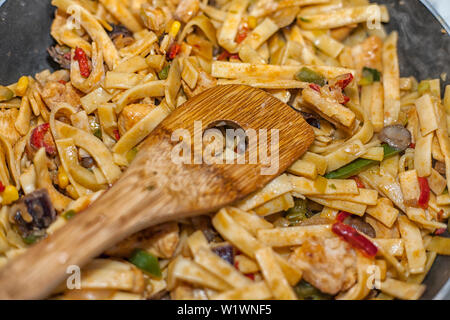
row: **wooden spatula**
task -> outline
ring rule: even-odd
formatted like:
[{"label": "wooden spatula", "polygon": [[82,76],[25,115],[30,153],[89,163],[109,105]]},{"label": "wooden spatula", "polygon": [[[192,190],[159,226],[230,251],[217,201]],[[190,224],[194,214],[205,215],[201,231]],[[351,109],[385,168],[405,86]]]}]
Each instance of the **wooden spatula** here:
[{"label": "wooden spatula", "polygon": [[[116,183],[87,209],[78,214],[63,227],[6,265],[0,272],[0,299],[33,299],[44,298],[68,276],[66,272],[68,265],[82,266],[124,238],[145,228],[167,221],[211,212],[234,202],[259,189],[285,170],[308,149],[314,138],[313,131],[301,115],[279,100],[259,89],[236,85],[214,87],[196,96],[170,114],[150,135],[130,167]],[[192,137],[190,144],[194,144],[194,121],[202,121],[202,131],[223,120],[245,130],[252,129],[257,133],[265,129],[270,140],[267,147],[262,143],[256,144],[248,138],[247,154],[270,146],[276,135],[270,129],[278,129],[278,166],[271,173],[260,160],[252,164],[247,159],[246,164],[176,164],[173,160],[173,148],[180,142],[172,140],[172,133],[178,129],[187,129]]]}]

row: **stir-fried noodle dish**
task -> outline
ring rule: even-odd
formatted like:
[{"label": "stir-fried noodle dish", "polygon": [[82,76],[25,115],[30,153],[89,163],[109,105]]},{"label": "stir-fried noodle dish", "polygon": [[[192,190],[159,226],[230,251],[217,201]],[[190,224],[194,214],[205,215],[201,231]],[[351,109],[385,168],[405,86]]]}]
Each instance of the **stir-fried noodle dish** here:
[{"label": "stir-fried noodle dish", "polygon": [[315,140],[306,153],[286,171],[260,190],[234,205],[206,215],[160,224],[132,235],[111,248],[82,268],[81,289],[71,290],[63,283],[49,298],[58,299],[419,299],[427,287],[422,283],[437,256],[450,254],[450,239],[445,237],[450,210],[450,130],[450,85],[441,98],[440,79],[418,79],[400,76],[397,50],[398,32],[387,33],[382,25],[390,20],[387,7],[362,0],[51,0],[56,9],[50,32],[56,42],[47,52],[60,67],[56,72],[46,70],[34,75],[23,75],[16,83],[0,85],[0,196],[0,266],[4,265],[36,243],[49,236],[83,211],[118,179],[139,151],[141,143],[164,118],[190,98],[216,85],[241,84],[263,89],[299,112],[314,130]]}]

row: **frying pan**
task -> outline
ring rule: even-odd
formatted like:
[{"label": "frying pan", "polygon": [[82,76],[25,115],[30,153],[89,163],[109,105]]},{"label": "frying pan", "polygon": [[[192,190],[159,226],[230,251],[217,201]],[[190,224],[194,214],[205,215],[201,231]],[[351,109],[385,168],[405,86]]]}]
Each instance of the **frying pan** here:
[{"label": "frying pan", "polygon": [[[0,84],[4,85],[15,82],[22,74],[32,75],[44,69],[56,69],[57,65],[48,57],[46,49],[54,43],[49,33],[54,11],[50,4],[50,0],[6,0],[2,6],[3,0],[0,0]],[[450,74],[450,28],[436,13],[426,1],[412,0],[377,0],[378,3],[387,5],[391,16],[391,22],[386,26],[389,31],[395,30],[399,31],[399,50],[400,68],[402,76],[408,76],[412,75],[419,79],[436,78],[445,73]],[[450,299],[450,256],[439,256],[425,280],[427,290],[421,299]],[[450,82],[448,80],[442,82],[442,88]]]}]

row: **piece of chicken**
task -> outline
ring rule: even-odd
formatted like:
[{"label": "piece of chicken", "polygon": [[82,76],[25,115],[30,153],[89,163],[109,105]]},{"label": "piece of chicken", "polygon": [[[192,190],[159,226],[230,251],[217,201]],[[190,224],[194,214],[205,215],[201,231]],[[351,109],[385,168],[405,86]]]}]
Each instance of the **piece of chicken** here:
[{"label": "piece of chicken", "polygon": [[69,81],[65,84],[60,82],[52,81],[47,81],[41,91],[41,95],[44,101],[48,107],[52,110],[57,107],[63,102],[68,104],[77,109],[81,106],[80,97],[77,92],[73,87]]},{"label": "piece of chicken", "polygon": [[138,122],[154,109],[156,105],[150,104],[132,104],[125,107],[120,114],[118,118],[118,126],[119,132],[122,137],[125,133],[129,130]]},{"label": "piece of chicken", "polygon": [[175,12],[175,17],[179,20],[184,21],[182,22],[186,23],[192,18],[197,15],[197,14],[199,10],[199,0],[181,0],[178,5]]},{"label": "piece of chicken", "polygon": [[381,72],[382,70],[382,55],[383,41],[379,37],[375,36],[370,36],[360,44],[353,47],[351,51],[353,59],[354,67],[359,75],[364,67],[368,67],[374,69],[376,69]]},{"label": "piece of chicken", "polygon": [[15,127],[15,122],[17,118],[19,110],[14,108],[12,109],[5,109],[0,112],[0,134],[13,146],[19,140],[21,136]]},{"label": "piece of chicken", "polygon": [[303,272],[304,279],[323,292],[329,294],[334,295],[340,292],[348,289],[356,282],[356,255],[353,249],[347,243],[336,237],[323,239],[312,236],[300,246],[289,256],[289,261],[300,268]]}]

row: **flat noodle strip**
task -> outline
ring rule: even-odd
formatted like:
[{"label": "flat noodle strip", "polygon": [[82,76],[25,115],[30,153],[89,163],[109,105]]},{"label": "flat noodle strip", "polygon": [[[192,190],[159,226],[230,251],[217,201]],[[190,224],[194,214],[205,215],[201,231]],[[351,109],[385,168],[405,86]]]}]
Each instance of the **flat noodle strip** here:
[{"label": "flat noodle strip", "polygon": [[100,0],[100,3],[106,7],[107,9],[115,18],[119,20],[121,24],[125,26],[128,29],[133,32],[137,32],[142,30],[142,26],[138,19],[135,18],[122,1],[118,0]]},{"label": "flat noodle strip", "polygon": [[370,5],[366,6],[360,6],[335,10],[332,12],[313,15],[303,16],[300,15],[297,20],[298,24],[304,29],[331,29],[362,22],[373,22],[381,20],[381,8],[377,5]]},{"label": "flat noodle strip", "polygon": [[37,179],[36,178],[38,188],[45,188],[48,192],[51,200],[56,210],[60,211],[64,211],[71,201],[71,199],[58,192],[53,185],[50,175],[48,171],[48,158],[47,160],[45,149],[41,148],[36,154],[33,160],[34,166],[35,166]]},{"label": "flat noodle strip", "polygon": [[84,149],[92,155],[109,183],[115,182],[118,178],[121,172],[120,168],[114,164],[112,154],[101,141],[94,136],[81,130],[63,123],[59,121],[55,121],[55,130],[58,138],[72,138],[76,145]]},{"label": "flat noodle strip", "polygon": [[395,124],[398,120],[400,109],[400,83],[399,85],[400,77],[399,66],[397,50],[398,33],[394,32],[386,39],[384,44],[382,58],[383,56],[383,77],[384,99],[384,124],[387,125]]},{"label": "flat noodle strip", "polygon": [[81,20],[80,22],[82,27],[86,30],[89,35],[100,47],[103,53],[105,61],[107,64],[110,70],[112,70],[119,60],[119,55],[114,45],[103,28],[100,24],[91,13],[81,6],[75,2],[71,0],[52,0],[52,5],[56,6],[65,12],[69,14],[72,12],[79,12]]},{"label": "flat noodle strip", "polygon": [[154,81],[151,81],[134,87],[126,91],[117,102],[116,113],[119,114],[122,110],[124,106],[134,101],[141,99],[145,97],[161,97],[165,95],[166,84],[166,80],[158,80]]},{"label": "flat noodle strip", "polygon": [[232,287],[237,288],[241,288],[246,287],[252,283],[249,278],[246,277],[238,271],[233,266],[213,252],[209,249],[202,247],[194,254],[194,259],[198,264],[202,266],[213,274],[225,281]]},{"label": "flat noodle strip", "polygon": [[229,6],[226,18],[219,32],[218,37],[218,41],[220,45],[230,52],[233,53],[237,52],[237,48],[238,44],[234,41],[237,34],[240,21],[241,21],[243,14],[249,4],[249,0],[233,0]]},{"label": "flat noodle strip", "polygon": [[[295,75],[298,73],[303,66],[302,65],[296,66],[261,65],[257,65],[246,63],[240,63],[217,61],[212,62],[212,68],[211,73],[213,77],[222,78],[234,79],[247,78],[268,79],[293,80]],[[306,66],[309,68],[322,74],[328,78],[333,78],[343,74],[355,72],[353,70],[344,68],[327,66]]]},{"label": "flat noodle strip", "polygon": [[292,288],[288,283],[286,279],[283,274],[281,269],[276,261],[275,255],[272,249],[268,247],[257,250],[255,254],[256,259],[260,267],[265,280],[271,290],[274,297],[278,299],[285,300],[296,300],[297,298]]},{"label": "flat noodle strip", "polygon": [[161,104],[157,106],[151,111],[120,138],[118,142],[113,146],[113,152],[118,155],[120,159],[123,159],[120,165],[128,165],[128,161],[125,159],[127,152],[131,150],[135,146],[143,140],[157,125],[167,117],[170,113],[164,103],[163,101]]}]

